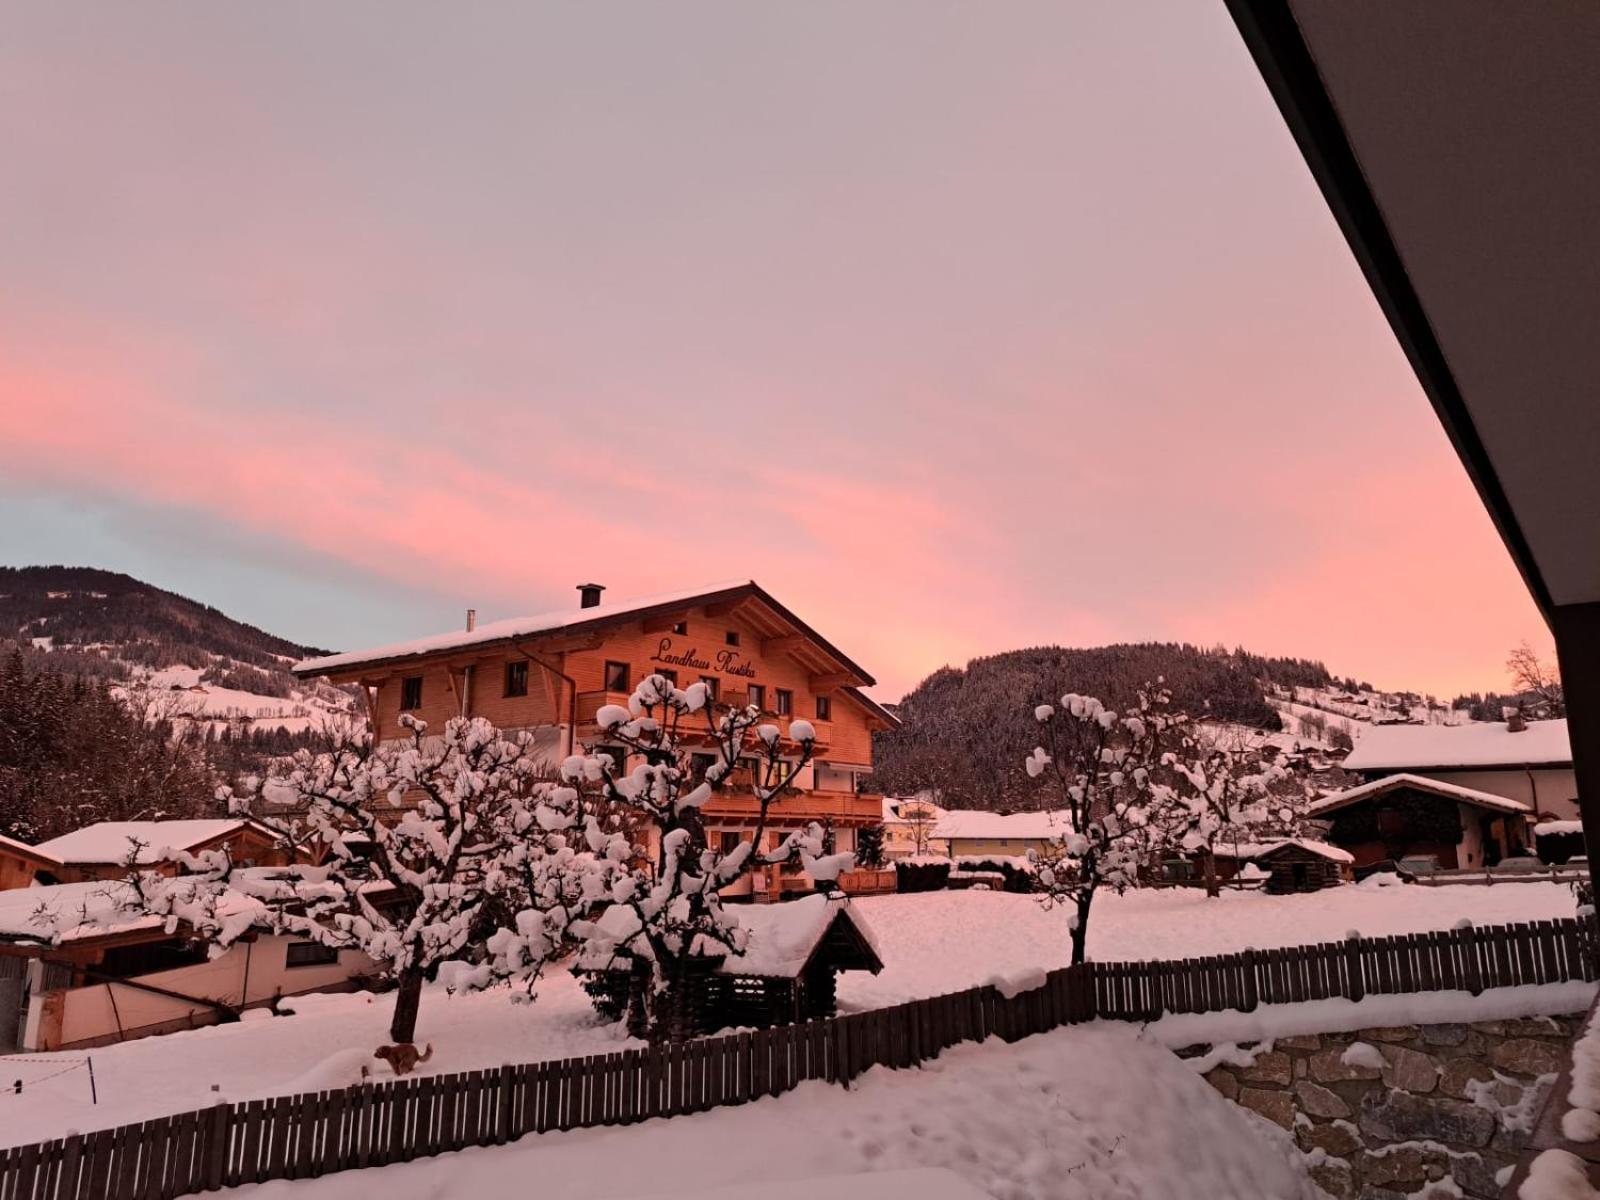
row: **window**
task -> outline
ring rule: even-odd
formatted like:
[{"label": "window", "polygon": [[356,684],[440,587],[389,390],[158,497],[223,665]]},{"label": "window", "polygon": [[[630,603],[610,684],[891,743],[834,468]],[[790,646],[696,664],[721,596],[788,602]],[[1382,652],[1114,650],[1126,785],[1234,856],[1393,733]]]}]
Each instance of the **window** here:
[{"label": "window", "polygon": [[831,720],[831,698],[827,696],[816,696],[815,701],[815,717],[819,720]]},{"label": "window", "polygon": [[619,777],[626,773],[626,763],[628,752],[627,747],[616,745],[600,745],[595,748],[595,754],[609,757],[613,763],[613,773]]},{"label": "window", "polygon": [[419,709],[422,704],[422,694],[423,678],[419,676],[411,676],[402,678],[401,686],[400,709],[404,711],[413,711]]},{"label": "window", "polygon": [[738,631],[728,630],[725,635],[725,641],[727,645],[736,647],[740,645],[740,635]]},{"label": "window", "polygon": [[526,696],[528,692],[528,663],[524,661],[511,661],[506,664],[505,674],[504,695],[508,697],[517,697]]},{"label": "window", "polygon": [[752,684],[748,686],[748,703],[762,711],[766,711],[766,690],[764,685]]},{"label": "window", "polygon": [[660,669],[654,673],[666,679],[671,684],[676,686],[678,682],[678,675],[676,669]]},{"label": "window", "polygon": [[624,662],[606,661],[604,665],[604,690],[612,692],[631,692],[631,673],[629,664]]},{"label": "window", "polygon": [[717,677],[709,676],[701,676],[699,681],[706,686],[708,698],[714,702],[720,699],[720,681]]},{"label": "window", "polygon": [[738,831],[720,831],[719,836],[719,852],[723,855],[731,854],[745,839],[745,835]]},{"label": "window", "polygon": [[776,701],[775,708],[776,714],[780,716],[791,716],[793,709],[793,696],[792,691],[785,689],[776,689],[775,696]]},{"label": "window", "polygon": [[696,752],[691,755],[691,776],[695,783],[703,782],[709,769],[718,762],[718,755]]},{"label": "window", "polygon": [[686,621],[677,621],[671,625],[671,632],[675,635],[683,636],[687,635],[688,626]]},{"label": "window", "polygon": [[310,941],[290,942],[286,948],[285,966],[291,968],[298,967],[337,964],[339,956],[337,949]]}]

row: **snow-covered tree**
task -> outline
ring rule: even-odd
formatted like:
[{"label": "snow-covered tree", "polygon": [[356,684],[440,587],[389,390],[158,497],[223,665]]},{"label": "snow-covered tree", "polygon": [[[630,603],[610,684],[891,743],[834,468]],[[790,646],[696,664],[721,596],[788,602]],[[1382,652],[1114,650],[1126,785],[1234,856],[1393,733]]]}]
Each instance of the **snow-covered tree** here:
[{"label": "snow-covered tree", "polygon": [[[628,995],[609,999],[627,1013],[631,1030],[655,1040],[676,1039],[691,1031],[699,986],[718,960],[746,948],[746,932],[719,893],[755,868],[797,860],[815,880],[832,880],[852,862],[853,854],[824,854],[824,831],[817,825],[793,832],[772,850],[761,850],[772,810],[814,755],[815,730],[808,720],[791,720],[786,744],[779,726],[762,721],[758,708],[719,705],[702,682],[681,689],[659,674],[641,680],[627,706],[607,705],[595,714],[603,739],[638,761],[627,771],[619,766],[619,755],[594,748],[563,763],[564,801],[576,803],[588,817],[601,805],[641,820],[656,851],[623,858],[609,847],[601,857],[609,903],[591,919],[572,923],[572,932],[585,941],[579,966],[600,973],[627,972]],[[709,845],[700,811],[716,790],[733,782],[736,770],[756,799],[755,831],[730,848]],[[697,771],[693,752],[712,759]]]},{"label": "snow-covered tree", "polygon": [[1177,781],[1160,813],[1163,839],[1184,852],[1198,855],[1208,897],[1220,896],[1216,865],[1216,849],[1263,841],[1272,836],[1289,837],[1305,832],[1300,825],[1305,798],[1304,787],[1256,740],[1240,730],[1210,726],[1183,727],[1173,726],[1163,776]]},{"label": "snow-covered tree", "polygon": [[304,815],[272,823],[288,846],[322,848],[322,864],[244,869],[220,849],[182,858],[190,873],[171,880],[147,872],[129,877],[143,908],[183,921],[221,947],[252,927],[293,934],[332,948],[362,950],[390,971],[399,989],[389,1035],[396,1044],[413,1042],[424,980],[447,964],[461,964],[454,977],[468,986],[510,977],[530,984],[546,961],[563,947],[569,922],[598,897],[596,862],[612,841],[592,819],[585,828],[575,808],[548,779],[530,734],[504,734],[483,718],[453,718],[438,737],[428,737],[426,723],[405,716],[406,737],[376,744],[369,732],[346,731],[327,753],[298,752],[281,770],[230,797],[240,811],[257,799]]},{"label": "snow-covered tree", "polygon": [[1045,851],[1033,853],[1039,891],[1046,906],[1071,906],[1072,963],[1083,963],[1092,902],[1103,887],[1119,893],[1137,882],[1139,870],[1160,848],[1165,836],[1164,817],[1174,798],[1174,788],[1157,777],[1161,768],[1172,764],[1164,745],[1172,728],[1182,720],[1167,713],[1170,698],[1164,692],[1141,691],[1138,705],[1119,714],[1095,698],[1071,693],[1062,696],[1059,707],[1046,704],[1033,709],[1043,739],[1024,763],[1030,778],[1051,777],[1062,817],[1062,830]]}]

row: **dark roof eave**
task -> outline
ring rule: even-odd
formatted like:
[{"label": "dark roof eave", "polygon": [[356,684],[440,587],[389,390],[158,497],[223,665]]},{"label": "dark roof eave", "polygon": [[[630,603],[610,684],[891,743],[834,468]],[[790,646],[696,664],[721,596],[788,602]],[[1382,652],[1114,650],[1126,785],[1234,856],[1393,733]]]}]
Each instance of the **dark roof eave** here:
[{"label": "dark roof eave", "polygon": [[1410,364],[1547,624],[1555,606],[1550,589],[1480,436],[1400,254],[1312,55],[1286,0],[1224,0],[1243,39]]}]

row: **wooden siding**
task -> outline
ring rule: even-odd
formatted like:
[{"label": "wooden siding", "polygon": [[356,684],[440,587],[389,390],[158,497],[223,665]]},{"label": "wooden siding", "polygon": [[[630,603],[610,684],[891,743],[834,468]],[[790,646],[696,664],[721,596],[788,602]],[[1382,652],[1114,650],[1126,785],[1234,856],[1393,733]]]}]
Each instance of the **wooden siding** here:
[{"label": "wooden siding", "polygon": [[[808,719],[818,726],[820,760],[865,771],[871,768],[871,732],[881,721],[844,690],[837,674],[819,674],[794,656],[806,648],[791,637],[768,638],[737,610],[712,616],[703,606],[684,610],[687,634],[671,633],[670,622],[632,620],[581,638],[559,635],[529,639],[520,646],[571,679],[573,684],[530,661],[527,696],[504,696],[505,663],[524,658],[515,650],[502,648],[476,655],[468,651],[448,652],[409,667],[392,667],[364,679],[375,688],[375,714],[379,738],[392,739],[404,733],[399,723],[402,679],[422,676],[422,704],[413,714],[435,728],[463,711],[464,670],[474,668],[468,711],[509,729],[570,723],[575,689],[581,719],[605,701],[605,664],[610,660],[629,664],[631,687],[655,670],[671,669],[685,686],[704,676],[718,679],[722,699],[732,702],[746,695],[749,683],[765,686],[767,709],[775,709],[777,690],[791,691],[795,701],[790,719],[773,718],[787,733],[791,718]],[[704,668],[656,661],[659,657],[688,655],[709,665]],[[820,694],[832,700],[831,720],[818,721],[815,701]],[[726,644],[730,630],[739,636],[739,647]],[[734,673],[734,668],[752,668],[754,677]],[[579,722],[578,737],[593,733]]]}]

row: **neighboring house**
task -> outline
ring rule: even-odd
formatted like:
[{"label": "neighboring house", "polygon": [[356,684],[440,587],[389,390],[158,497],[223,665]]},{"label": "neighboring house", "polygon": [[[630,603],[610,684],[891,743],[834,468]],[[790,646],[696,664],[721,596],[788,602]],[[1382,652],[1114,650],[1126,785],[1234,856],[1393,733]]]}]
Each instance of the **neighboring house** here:
[{"label": "neighboring house", "polygon": [[892,861],[926,854],[949,854],[948,844],[933,836],[936,826],[948,815],[946,811],[924,793],[909,797],[884,797],[882,822],[884,830],[883,848],[885,859]]},{"label": "neighboring house", "polygon": [[[242,1009],[270,1005],[278,998],[306,992],[350,989],[377,968],[361,951],[333,951],[312,942],[287,936],[249,934],[216,958],[209,958],[206,944],[188,939],[182,926],[169,932],[162,917],[122,911],[132,898],[118,894],[127,884],[99,880],[0,891],[0,1053],[86,1047],[232,1020]],[[239,908],[253,902],[234,896]]]},{"label": "neighboring house", "polygon": [[974,810],[952,810],[934,827],[933,838],[948,845],[948,853],[952,858],[1021,857],[1032,851],[1049,854],[1054,843],[1068,832],[1068,813],[1064,810],[1004,814]]},{"label": "neighboring house", "polygon": [[62,865],[58,859],[42,852],[38,848],[0,835],[0,891],[31,886],[35,882],[45,884],[59,882],[58,873]]},{"label": "neighboring house", "polygon": [[1321,798],[1308,806],[1306,815],[1329,823],[1328,841],[1353,855],[1357,867],[1408,857],[1433,856],[1441,869],[1492,866],[1507,856],[1523,853],[1529,842],[1527,824],[1532,812],[1528,804],[1499,794],[1471,789],[1420,775],[1405,773],[1386,777]]},{"label": "neighboring house", "polygon": [[[284,866],[291,858],[273,831],[249,819],[228,818],[194,820],[99,822],[30,848],[53,863],[46,882],[71,883],[122,878],[130,865],[172,876],[182,869],[166,852],[195,853],[226,847],[240,866]],[[6,847],[0,845],[0,855],[7,855]]]},{"label": "neighboring house", "polygon": [[[466,630],[301,662],[292,669],[302,680],[321,676],[362,687],[372,727],[380,741],[407,736],[400,717],[408,713],[436,727],[455,715],[483,716],[502,728],[531,730],[553,764],[581,745],[629,764],[626,749],[606,742],[594,719],[602,705],[625,704],[638,682],[654,672],[685,686],[704,680],[721,703],[758,706],[781,729],[784,756],[798,760],[800,748],[788,737],[792,720],[811,721],[817,736],[813,759],[790,780],[795,791],[772,806],[765,850],[812,821],[829,824],[838,852],[856,849],[855,830],[882,821],[882,797],[858,790],[872,768],[872,734],[898,722],[862,691],[875,682],[867,672],[752,580],[620,603],[602,604],[600,585],[580,585],[580,607],[479,625],[470,618]],[[724,787],[702,810],[711,843],[732,845],[753,831],[758,807],[747,768],[734,771]],[[754,872],[732,890],[774,895],[805,882],[796,870]],[[683,724],[702,764],[715,762],[713,741],[694,717]],[[851,891],[853,874],[847,873],[840,883]]]},{"label": "neighboring house", "polygon": [[1365,731],[1342,765],[1370,782],[1399,772],[1423,776],[1469,789],[1517,800],[1537,816],[1557,820],[1578,819],[1577,789],[1566,719],[1528,722],[1516,718],[1503,722],[1478,722],[1462,725],[1386,726]]}]

